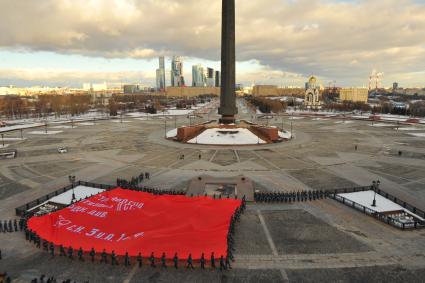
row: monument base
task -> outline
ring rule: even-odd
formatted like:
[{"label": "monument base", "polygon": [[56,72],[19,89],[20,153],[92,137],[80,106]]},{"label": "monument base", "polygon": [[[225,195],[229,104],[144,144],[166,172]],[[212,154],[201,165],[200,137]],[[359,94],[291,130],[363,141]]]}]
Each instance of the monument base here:
[{"label": "monument base", "polygon": [[219,119],[219,123],[222,124],[227,124],[225,125],[231,124],[235,124],[236,120],[234,115],[230,115],[228,116],[224,115]]},{"label": "monument base", "polygon": [[226,123],[208,123],[197,125],[179,127],[176,131],[175,129],[176,135],[168,138],[181,143],[208,145],[254,145],[278,143],[286,140],[284,131],[282,132],[276,127],[271,127],[254,124],[244,121],[236,123],[229,123],[230,119],[226,119]]}]

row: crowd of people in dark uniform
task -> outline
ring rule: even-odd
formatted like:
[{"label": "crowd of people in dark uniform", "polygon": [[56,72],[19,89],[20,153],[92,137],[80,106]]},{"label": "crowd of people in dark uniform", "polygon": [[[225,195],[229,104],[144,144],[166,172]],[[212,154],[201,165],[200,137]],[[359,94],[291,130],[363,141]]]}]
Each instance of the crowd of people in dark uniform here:
[{"label": "crowd of people in dark uniform", "polygon": [[311,191],[307,191],[287,192],[254,192],[254,200],[257,202],[264,202],[268,203],[285,202],[285,203],[298,202],[311,201],[326,198],[329,196],[329,192],[321,190],[315,190]]},{"label": "crowd of people in dark uniform", "polygon": [[0,219],[0,233],[16,232],[21,231],[24,229],[24,224],[25,220],[26,219],[22,218],[18,221],[17,219],[11,220],[4,220],[3,223]]},{"label": "crowd of people in dark uniform", "polygon": [[165,190],[157,188],[154,188],[146,186],[140,185],[139,183],[130,181],[123,179],[118,178],[116,181],[117,186],[122,188],[125,189],[144,192],[150,193],[156,195],[185,195],[185,191],[181,190],[180,191],[172,190]]},{"label": "crowd of people in dark uniform", "polygon": [[185,191],[179,190],[181,191],[171,190],[165,190],[157,188],[148,187],[143,185],[143,181],[145,180],[149,180],[150,176],[150,173],[146,172],[147,173],[142,173],[138,176],[137,177],[133,177],[129,180],[118,178],[116,181],[116,185],[119,187],[126,189],[137,191],[145,192],[157,195],[185,195]]}]

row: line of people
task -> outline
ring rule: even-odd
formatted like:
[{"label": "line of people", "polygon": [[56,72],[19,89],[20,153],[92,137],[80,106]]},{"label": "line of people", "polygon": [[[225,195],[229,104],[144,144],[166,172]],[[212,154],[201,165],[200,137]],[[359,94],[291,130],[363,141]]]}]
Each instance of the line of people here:
[{"label": "line of people", "polygon": [[2,225],[2,221],[0,219],[0,232],[6,233],[9,232],[15,232],[22,231],[24,228],[24,224],[25,220],[26,219],[22,218],[18,221],[17,219],[11,220],[4,220]]},{"label": "line of people", "polygon": [[117,184],[118,186],[118,182],[123,182],[121,183],[129,185],[133,186],[137,186],[141,184],[144,180],[149,180],[150,178],[150,173],[148,172],[144,172],[146,173],[141,172],[138,176],[134,177],[132,177],[130,181],[123,179],[117,179]]},{"label": "line of people", "polygon": [[134,177],[130,181],[123,179],[118,178],[116,182],[118,187],[120,187],[126,189],[138,191],[151,193],[157,195],[185,195],[185,192],[181,190],[182,191],[170,190],[165,190],[157,188],[153,188],[145,186],[141,186],[136,182],[133,181]]},{"label": "line of people", "polygon": [[[79,250],[75,250],[71,247],[65,247],[61,244],[58,248],[51,242],[46,241],[42,239],[34,232],[27,230],[26,233],[26,239],[36,245],[36,247],[42,249],[53,257],[57,255],[61,257],[66,257],[72,260],[76,259],[82,262],[86,261],[85,256],[89,255],[89,260],[93,263],[97,261],[97,256],[100,257],[99,262],[101,264],[119,265],[119,257],[113,250],[109,255],[104,248],[101,253],[97,253],[93,247],[87,255],[80,246]],[[155,268],[157,267],[157,259],[153,251],[149,257],[143,257],[141,251],[135,259],[140,269],[146,260],[148,261],[150,267]],[[233,258],[231,251],[233,247],[229,246],[228,250],[228,254],[225,258],[222,254],[219,259],[220,270],[225,270],[231,267],[230,262]],[[192,254],[189,254],[186,260],[185,268],[189,269],[194,269]],[[131,266],[132,259],[127,251],[123,258],[123,263],[126,267]],[[162,253],[161,257],[159,259],[161,268],[167,268],[167,258],[165,253]],[[174,268],[178,269],[181,262],[176,252],[172,260]],[[207,263],[205,257],[204,253],[202,253],[199,263],[200,269],[205,269]],[[211,268],[216,268],[216,261],[217,259],[213,252],[210,258]],[[235,231],[233,227],[231,231]],[[233,245],[233,237],[232,240]]]},{"label": "line of people", "polygon": [[286,192],[254,192],[254,200],[257,202],[264,202],[268,203],[281,202],[286,202],[284,203],[311,201],[321,199],[329,197],[329,192],[321,190],[316,190],[312,191],[308,191]]}]

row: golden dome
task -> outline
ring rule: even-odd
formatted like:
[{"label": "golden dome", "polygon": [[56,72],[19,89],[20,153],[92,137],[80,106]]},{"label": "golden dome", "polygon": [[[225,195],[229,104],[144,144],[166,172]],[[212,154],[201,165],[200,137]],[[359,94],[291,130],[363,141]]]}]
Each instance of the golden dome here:
[{"label": "golden dome", "polygon": [[316,77],[315,76],[311,76],[309,80],[309,85],[315,85],[317,81]]}]

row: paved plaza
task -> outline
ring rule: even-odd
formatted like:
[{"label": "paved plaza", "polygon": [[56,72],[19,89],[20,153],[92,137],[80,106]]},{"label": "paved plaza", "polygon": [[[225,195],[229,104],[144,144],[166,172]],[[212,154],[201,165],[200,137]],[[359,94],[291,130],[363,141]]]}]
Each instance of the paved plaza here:
[{"label": "paved plaza", "polygon": [[[421,209],[425,210],[425,138],[412,136],[410,131],[395,130],[395,126],[377,127],[366,121],[350,121],[346,123],[333,119],[319,120],[307,117],[293,121],[295,140],[278,144],[255,146],[221,147],[180,144],[164,139],[164,132],[178,126],[190,124],[187,117],[168,119],[158,118],[146,120],[126,118],[127,123],[118,123],[110,120],[98,121],[92,125],[86,124],[51,135],[36,135],[24,130],[24,140],[8,141],[9,147],[18,149],[18,159],[0,160],[0,219],[15,219],[14,208],[69,184],[68,175],[76,175],[76,179],[114,185],[117,178],[128,178],[150,171],[151,177],[145,185],[166,189],[186,189],[192,179],[202,175],[217,177],[233,177],[243,175],[251,179],[258,190],[289,192],[305,190],[326,189],[370,185],[373,180],[381,180],[381,189]],[[26,242],[23,233],[0,233],[0,246],[3,258],[0,262],[0,271],[7,271],[18,282],[27,282],[41,274],[80,281],[101,282],[409,282],[423,282],[425,275],[425,230],[402,231],[378,221],[331,199],[310,202],[271,204],[248,204],[247,210],[237,225],[235,237],[235,261],[230,271],[167,269],[145,267],[114,267],[50,256]],[[269,124],[281,127],[282,118],[268,120]],[[288,131],[291,121],[286,116],[282,123]],[[66,147],[69,153],[59,154],[58,147]],[[241,113],[240,118],[250,119],[252,113]],[[8,133],[5,137],[20,137],[18,133]],[[425,126],[418,125],[419,131],[425,133]],[[197,123],[207,120],[199,117]],[[267,120],[256,120],[263,124]]]}]

